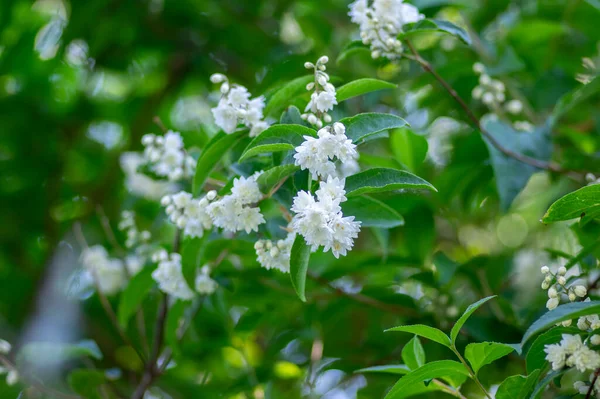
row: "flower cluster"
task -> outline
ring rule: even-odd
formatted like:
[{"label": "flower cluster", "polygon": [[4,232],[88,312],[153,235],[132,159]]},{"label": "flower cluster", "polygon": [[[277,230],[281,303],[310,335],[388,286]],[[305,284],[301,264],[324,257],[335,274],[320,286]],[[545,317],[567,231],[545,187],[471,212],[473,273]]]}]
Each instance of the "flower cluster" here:
[{"label": "flower cluster", "polygon": [[354,243],[353,239],[358,236],[361,222],[355,221],[353,216],[344,217],[339,203],[346,201],[344,186],[344,181],[337,178],[329,177],[327,181],[320,181],[320,189],[316,191],[316,199],[308,192],[300,191],[294,199],[292,209],[295,214],[291,223],[293,231],[303,236],[307,244],[311,246],[314,252],[320,245],[324,247],[323,251],[326,252],[331,249],[333,255],[337,258],[341,255],[345,256],[348,250],[352,249]]},{"label": "flower cluster", "polygon": [[164,177],[171,181],[175,181],[192,177],[194,173],[196,162],[193,158],[186,153],[182,137],[178,132],[169,131],[163,136],[159,136],[152,134],[147,134],[142,137],[142,143],[144,146],[144,157],[152,172],[159,176]]},{"label": "flower cluster", "polygon": [[207,208],[207,213],[211,218],[215,226],[222,228],[226,231],[233,232],[244,230],[248,233],[252,231],[258,231],[258,226],[266,221],[265,220],[258,207],[251,205],[261,200],[263,196],[256,181],[262,172],[258,172],[251,176],[235,178],[233,184],[230,195],[227,195],[218,200],[211,203]]},{"label": "flower cluster", "polygon": [[[548,300],[545,306],[550,310],[555,309],[560,303],[561,295],[565,294],[571,303],[578,298],[584,298],[587,294],[587,290],[585,286],[581,285],[573,285],[569,287],[566,286],[567,280],[565,276],[567,272],[566,268],[563,266],[559,267],[556,274],[553,274],[548,266],[542,266],[541,271],[545,276],[542,285],[542,289],[548,290]],[[572,321],[568,320],[562,323],[564,325],[570,325]]]},{"label": "flower cluster", "polygon": [[[356,161],[358,157],[356,146],[345,134],[345,127],[342,123],[336,122],[331,126],[327,126],[319,130],[316,138],[309,136],[304,136],[305,140],[301,145],[295,148],[296,153],[294,157],[296,165],[300,166],[302,170],[308,169],[315,180],[319,177],[325,178],[342,174],[344,178],[346,173],[350,172],[357,167]],[[336,159],[340,161],[342,169],[342,173],[338,173],[334,161]]]},{"label": "flower cluster", "polygon": [[195,282],[195,288],[198,293],[202,295],[209,295],[215,292],[217,288],[218,283],[210,277],[210,268],[208,265],[204,265],[200,270],[196,277]]},{"label": "flower cluster", "polygon": [[174,297],[184,300],[189,300],[194,297],[194,293],[187,284],[182,273],[181,255],[177,253],[168,254],[166,250],[161,250],[152,255],[152,261],[158,263],[158,267],[152,274],[153,279],[158,283],[160,290]]},{"label": "flower cluster", "polygon": [[[19,378],[18,373],[16,369],[2,366],[0,366],[0,375],[6,374],[6,384],[11,386],[17,383]],[[6,355],[9,354],[12,349],[12,345],[6,340],[0,339],[0,354]]]},{"label": "flower cluster", "polygon": [[217,106],[212,111],[215,122],[225,133],[230,134],[235,131],[240,123],[250,129],[250,137],[256,136],[270,126],[263,119],[263,110],[265,106],[265,98],[261,96],[250,100],[251,95],[245,86],[237,85],[231,85],[225,75],[217,73],[210,76],[211,83],[217,84],[221,83],[220,90],[222,96]]},{"label": "flower cluster", "polygon": [[146,230],[140,232],[137,227],[135,221],[135,217],[134,212],[130,211],[123,211],[121,214],[121,219],[118,226],[119,230],[120,230],[126,233],[127,237],[125,244],[126,248],[131,248],[137,245],[141,245],[146,244],[150,241],[151,237],[151,233]]},{"label": "flower cluster", "polygon": [[301,115],[303,119],[320,129],[323,125],[323,122],[329,123],[333,120],[327,111],[332,110],[334,105],[337,105],[336,90],[334,86],[329,82],[330,78],[326,71],[326,64],[330,59],[326,56],[322,56],[317,60],[316,64],[309,62],[304,63],[305,68],[314,70],[314,82],[308,83],[306,87],[308,91],[314,90],[310,100],[305,109],[305,113]]},{"label": "flower cluster", "polygon": [[215,199],[217,194],[213,189],[205,197],[194,199],[191,193],[183,191],[173,195],[167,195],[161,199],[161,205],[166,207],[166,212],[171,222],[177,225],[178,228],[183,229],[184,236],[195,237],[202,237],[205,230],[211,229],[213,224],[211,218],[207,212],[207,208],[210,201]]},{"label": "flower cluster", "polygon": [[[566,366],[569,367],[574,367],[581,372],[588,370],[594,370],[600,367],[600,354],[588,347],[587,343],[596,345],[599,341],[600,336],[595,336],[583,342],[580,335],[575,335],[563,334],[561,342],[557,344],[545,345],[546,360],[550,362],[553,370],[559,370]],[[592,343],[592,338],[596,344]]]},{"label": "flower cluster", "polygon": [[378,58],[382,56],[392,60],[400,58],[402,51],[402,44],[397,38],[399,34],[403,32],[403,27],[405,24],[417,22],[425,17],[415,6],[403,2],[403,0],[374,0],[370,7],[367,0],[358,0],[350,5],[350,10],[349,15],[352,21],[360,26],[360,33],[363,44],[370,45],[371,53],[373,58]]},{"label": "flower cluster", "polygon": [[[479,74],[479,83],[472,91],[472,97],[477,100],[481,101],[497,114],[501,115],[505,112],[515,116],[520,115],[523,111],[523,104],[520,100],[514,99],[506,102],[506,88],[503,82],[492,78],[486,73],[485,67],[482,63],[478,62],[473,65],[473,69],[475,73]],[[516,130],[523,131],[531,131],[535,128],[531,123],[525,120],[517,120],[513,122],[513,126]]]},{"label": "flower cluster", "polygon": [[109,295],[114,294],[120,291],[127,281],[124,267],[121,260],[110,258],[105,248],[99,245],[95,245],[84,249],[81,254],[80,259],[84,269],[85,278],[96,282],[98,289],[103,293]]},{"label": "flower cluster", "polygon": [[165,194],[176,191],[176,183],[167,181],[155,180],[138,170],[147,162],[145,158],[142,154],[135,152],[126,152],[121,155],[120,160],[120,164],[125,176],[125,185],[130,193],[135,195],[152,200],[158,200]]},{"label": "flower cluster", "polygon": [[261,266],[269,270],[272,269],[276,269],[284,273],[289,273],[290,267],[290,259],[291,249],[296,236],[294,233],[289,233],[286,238],[274,242],[270,240],[260,240],[256,242],[254,247],[257,255],[257,259]]}]

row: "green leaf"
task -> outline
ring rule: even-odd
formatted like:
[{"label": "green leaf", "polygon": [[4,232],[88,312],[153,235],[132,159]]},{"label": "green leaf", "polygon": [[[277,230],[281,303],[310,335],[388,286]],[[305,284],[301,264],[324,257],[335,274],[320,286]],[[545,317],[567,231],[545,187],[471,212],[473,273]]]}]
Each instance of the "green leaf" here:
[{"label": "green leaf", "polygon": [[568,368],[563,368],[563,369],[551,372],[546,375],[536,386],[533,392],[529,397],[529,399],[540,399],[545,390],[547,385],[554,379],[559,377],[570,369]]},{"label": "green leaf", "polygon": [[600,313],[600,301],[592,301],[588,302],[577,302],[560,305],[555,309],[547,312],[532,324],[524,334],[521,344],[523,346],[532,338],[538,334],[562,321],[576,319],[580,317]]},{"label": "green leaf", "polygon": [[592,81],[587,84],[581,86],[561,97],[558,101],[554,109],[551,119],[552,123],[556,123],[562,117],[567,113],[578,105],[595,95],[600,94],[600,76],[596,76]]},{"label": "green leaf", "polygon": [[273,125],[264,131],[258,136],[251,141],[244,151],[239,160],[240,163],[253,156],[263,153],[267,153],[292,150],[303,143],[305,141],[304,136],[310,136],[315,137],[317,133],[313,129],[303,126],[302,125]]},{"label": "green leaf", "polygon": [[179,329],[181,324],[181,320],[185,313],[186,308],[191,305],[189,301],[178,300],[172,304],[169,310],[165,324],[165,340],[168,345],[176,356],[181,353],[180,344]]},{"label": "green leaf", "polygon": [[295,173],[300,170],[299,167],[293,164],[284,165],[276,166],[265,171],[258,177],[257,182],[259,185],[261,193],[268,194],[271,190],[271,189],[284,179]]},{"label": "green leaf", "polygon": [[543,369],[547,362],[545,358],[547,353],[544,350],[545,345],[558,343],[562,338],[562,334],[578,334],[582,331],[574,327],[555,327],[537,337],[529,349],[526,356],[526,368],[528,373],[530,373],[537,369]]},{"label": "green leaf", "polygon": [[304,302],[306,302],[305,291],[306,276],[307,274],[310,255],[310,248],[306,243],[303,237],[299,233],[296,237],[291,250],[290,257],[290,275],[292,284],[299,298]]},{"label": "green leaf", "polygon": [[513,347],[501,343],[491,342],[483,342],[481,343],[472,343],[468,345],[465,350],[465,357],[469,362],[474,372],[477,374],[482,367],[495,361],[505,356],[514,351]]},{"label": "green leaf", "polygon": [[441,360],[428,363],[402,377],[392,388],[385,397],[385,399],[398,399],[407,397],[407,391],[412,386],[431,379],[448,377],[452,379],[460,380],[464,381],[469,375],[469,373],[463,364],[455,361],[447,360]]},{"label": "green leaf", "polygon": [[130,318],[136,311],[143,302],[148,293],[155,283],[152,277],[152,273],[155,268],[149,266],[144,268],[138,273],[132,277],[127,286],[121,295],[118,306],[117,313],[119,324],[125,328],[127,325]]},{"label": "green leaf", "polygon": [[[537,127],[533,132],[518,132],[503,122],[492,118],[482,118],[482,127],[505,148],[516,153],[525,155],[543,161],[548,161],[552,153],[552,146],[550,136],[550,130],[548,125]],[[502,210],[506,211],[514,199],[526,185],[531,175],[540,170],[508,156],[497,149],[484,136],[484,140],[490,153],[492,165],[496,179],[496,183]]]},{"label": "green leaf", "polygon": [[414,133],[411,129],[403,128],[394,131],[390,136],[390,141],[391,149],[396,159],[404,165],[410,170],[414,172],[425,160],[428,148],[428,143],[425,137]]},{"label": "green leaf", "polygon": [[527,377],[519,375],[508,377],[499,386],[495,396],[496,399],[520,399],[527,398],[528,396],[534,388],[541,371],[539,370],[535,370],[528,375]]},{"label": "green leaf", "polygon": [[361,222],[361,227],[370,227],[391,228],[399,226],[404,224],[404,219],[397,211],[380,201],[368,196],[357,196],[349,199],[341,204],[344,215],[349,216],[354,216],[356,220]]},{"label": "green leaf", "polygon": [[585,216],[586,215],[600,215],[600,184],[593,184],[577,190],[562,197],[552,204],[544,216],[542,222],[547,223],[568,220]]},{"label": "green leaf", "polygon": [[496,297],[497,296],[489,296],[478,301],[470,305],[463,314],[458,320],[452,328],[450,336],[453,344],[454,344],[459,333],[462,327],[470,316],[482,305],[486,302]]},{"label": "green leaf", "polygon": [[90,399],[100,399],[101,398],[99,391],[100,386],[106,382],[105,372],[99,370],[83,369],[75,369],[69,373],[67,381],[72,390],[76,393]]},{"label": "green leaf", "polygon": [[369,138],[375,138],[378,133],[386,130],[404,127],[409,124],[405,120],[395,115],[380,113],[363,113],[350,117],[341,119],[339,122],[343,124],[346,128],[346,136],[351,139],[354,143],[359,144],[369,140]]},{"label": "green leaf", "polygon": [[404,32],[397,37],[400,39],[406,38],[416,33],[427,32],[439,32],[449,34],[456,37],[466,44],[471,46],[471,39],[465,30],[445,20],[429,19],[424,19],[418,22],[404,25]]},{"label": "green leaf", "polygon": [[386,365],[374,366],[360,369],[355,371],[355,373],[378,373],[397,374],[404,375],[410,372],[409,366],[400,364],[402,365]]},{"label": "green leaf", "polygon": [[301,117],[301,113],[298,108],[294,106],[289,106],[282,114],[280,120],[280,124],[293,124],[304,125],[307,123]]},{"label": "green leaf", "polygon": [[414,336],[402,349],[402,358],[406,365],[412,370],[416,369],[422,366],[426,363],[426,356],[424,350],[418,337]]},{"label": "green leaf", "polygon": [[348,83],[336,89],[336,98],[339,104],[340,103],[348,99],[362,95],[371,92],[386,89],[393,89],[397,87],[395,84],[377,79],[367,78],[363,78]]},{"label": "green leaf", "polygon": [[220,132],[212,138],[202,151],[196,165],[196,170],[193,182],[192,191],[196,197],[202,190],[205,181],[211,172],[223,156],[230,148],[234,146],[237,141],[247,134],[247,131],[243,130],[228,134]]},{"label": "green leaf", "polygon": [[412,325],[400,326],[385,330],[387,332],[405,332],[414,334],[428,339],[443,345],[449,348],[452,346],[452,343],[447,335],[440,330],[426,325],[416,324],[418,325]]},{"label": "green leaf", "polygon": [[90,357],[97,360],[101,360],[103,356],[96,342],[92,340],[83,340],[75,343],[33,342],[24,345],[20,350],[17,356],[17,364],[24,364],[47,365],[59,364],[69,360],[85,357]]},{"label": "green leaf", "polygon": [[205,245],[208,238],[208,233],[200,238],[189,238],[185,240],[182,246],[181,257],[182,255],[182,273],[189,287],[194,290],[196,277],[198,269],[202,266],[202,259],[204,256]]},{"label": "green leaf", "polygon": [[346,178],[346,184],[345,188],[347,197],[351,197],[367,193],[372,193],[405,189],[426,189],[432,191],[437,191],[432,185],[423,179],[408,172],[396,169],[382,168],[372,168]]},{"label": "green leaf", "polygon": [[307,75],[294,79],[282,86],[279,90],[275,91],[271,97],[268,100],[264,110],[264,115],[273,115],[287,107],[291,101],[293,99],[299,95],[306,93],[306,85],[309,83],[314,81],[314,75]]},{"label": "green leaf", "polygon": [[364,53],[362,54],[367,54],[370,59],[371,57],[371,51],[369,45],[365,45],[361,40],[356,40],[347,44],[341,51],[339,55],[336,60],[336,62],[338,65],[354,55]]}]

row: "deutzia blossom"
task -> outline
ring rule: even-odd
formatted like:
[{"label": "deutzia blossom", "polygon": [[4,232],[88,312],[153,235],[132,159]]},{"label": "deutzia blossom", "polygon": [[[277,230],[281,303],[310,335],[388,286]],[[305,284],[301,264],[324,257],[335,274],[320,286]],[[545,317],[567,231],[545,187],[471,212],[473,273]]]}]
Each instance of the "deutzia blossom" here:
[{"label": "deutzia blossom", "polygon": [[80,259],[84,269],[89,278],[93,279],[101,292],[108,295],[115,294],[123,288],[126,282],[126,276],[123,264],[120,260],[116,259],[110,258],[105,248],[99,245],[95,245],[84,249],[81,254]]},{"label": "deutzia blossom", "polygon": [[169,131],[163,136],[157,136],[153,134],[147,134],[142,137],[142,143],[144,146],[144,157],[152,172],[159,176],[164,177],[171,181],[175,181],[192,177],[194,173],[196,163],[194,159],[186,153],[183,144],[183,140],[178,132]]},{"label": "deutzia blossom", "polygon": [[176,194],[163,197],[160,204],[165,207],[167,215],[172,223],[176,224],[178,228],[183,229],[184,236],[193,237],[202,237],[205,230],[211,229],[213,225],[212,220],[207,211],[209,204],[209,198],[215,198],[216,192],[212,191],[202,198],[193,198],[191,193],[182,191]]},{"label": "deutzia blossom", "polygon": [[251,95],[246,88],[240,85],[231,85],[225,75],[221,74],[213,74],[211,77],[211,82],[216,84],[221,83],[220,89],[222,96],[217,106],[212,111],[215,122],[225,133],[230,134],[235,131],[240,123],[250,129],[250,137],[255,137],[270,126],[263,119],[263,112],[265,105],[264,97],[262,96],[250,100]]},{"label": "deutzia blossom", "polygon": [[184,300],[189,300],[194,297],[194,293],[190,288],[184,278],[182,272],[181,255],[177,253],[168,254],[166,250],[161,250],[154,254],[152,260],[158,264],[157,269],[152,273],[152,277],[158,284],[160,290],[174,297]]},{"label": "deutzia blossom", "polygon": [[303,119],[320,129],[323,125],[323,122],[328,123],[332,121],[331,116],[326,112],[333,109],[333,105],[337,105],[336,90],[334,86],[329,82],[330,78],[326,72],[326,64],[330,59],[326,56],[321,56],[315,64],[308,62],[304,64],[306,68],[314,70],[314,82],[307,84],[306,89],[310,91],[314,90],[310,100],[305,109],[305,113],[301,115]]},{"label": "deutzia blossom", "polygon": [[258,172],[247,178],[241,177],[234,179],[231,194],[213,202],[206,208],[206,212],[212,220],[213,224],[227,231],[234,232],[245,230],[248,234],[252,231],[258,231],[258,226],[265,222],[259,208],[251,205],[257,202],[262,198],[256,179],[263,172]]},{"label": "deutzia blossom", "polygon": [[302,170],[307,169],[311,172],[313,179],[320,177],[325,178],[336,175],[336,165],[333,161],[337,159],[342,165],[346,163],[355,163],[358,156],[356,149],[356,145],[345,135],[345,126],[341,123],[337,122],[330,126],[324,127],[317,132],[318,138],[304,135],[305,141],[295,149],[296,153],[294,157],[296,165],[300,166]]},{"label": "deutzia blossom", "polygon": [[197,275],[195,281],[195,289],[199,294],[204,295],[209,295],[215,292],[218,286],[217,282],[210,277],[210,268],[207,264],[201,268],[201,270]]},{"label": "deutzia blossom", "polygon": [[374,0],[371,7],[369,7],[367,0],[358,0],[350,5],[349,15],[352,21],[360,26],[360,35],[364,44],[370,45],[373,58],[378,58],[382,56],[392,60],[400,57],[402,50],[402,44],[397,38],[399,34],[403,32],[403,26],[409,23],[419,22],[424,17],[415,6],[404,3],[403,0]]},{"label": "deutzia blossom", "polygon": [[361,222],[355,221],[353,216],[344,217],[339,203],[345,201],[344,181],[337,178],[329,177],[327,181],[320,182],[320,188],[316,193],[316,199],[309,193],[302,191],[294,198],[292,210],[295,214],[290,225],[295,233],[302,235],[314,252],[319,246],[323,246],[324,253],[331,249],[333,255],[337,258],[341,255],[345,256],[348,250],[352,250],[354,239],[358,236]]},{"label": "deutzia blossom", "polygon": [[120,164],[125,176],[125,185],[128,191],[135,195],[156,201],[166,194],[176,190],[176,184],[170,182],[154,180],[137,170],[146,163],[146,159],[142,154],[134,152],[126,152],[121,155],[120,160]]},{"label": "deutzia blossom", "polygon": [[289,233],[285,239],[274,242],[270,240],[260,240],[256,242],[254,247],[257,255],[257,259],[261,266],[268,270],[272,269],[276,269],[284,273],[289,273],[290,267],[290,255],[292,246],[297,235],[293,233]]},{"label": "deutzia blossom", "polygon": [[150,232],[146,230],[140,232],[137,227],[135,221],[135,217],[134,212],[130,211],[123,211],[121,214],[121,220],[118,226],[119,230],[123,231],[127,234],[127,239],[125,244],[127,248],[131,248],[137,245],[143,244],[147,244],[151,238]]}]

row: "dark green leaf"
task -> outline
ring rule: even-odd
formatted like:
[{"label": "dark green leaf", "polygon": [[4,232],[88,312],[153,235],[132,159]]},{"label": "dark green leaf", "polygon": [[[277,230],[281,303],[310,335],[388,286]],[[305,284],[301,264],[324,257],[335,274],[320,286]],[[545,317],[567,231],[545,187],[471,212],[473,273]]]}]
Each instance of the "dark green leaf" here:
[{"label": "dark green leaf", "polygon": [[310,255],[310,248],[306,243],[304,239],[301,235],[297,235],[294,242],[290,255],[290,275],[292,284],[299,298],[304,302],[306,302],[305,291],[306,276],[308,271],[308,266]]},{"label": "dark green leaf", "polygon": [[181,257],[182,255],[182,273],[189,287],[193,290],[195,286],[195,280],[198,270],[202,265],[202,259],[204,255],[205,244],[207,239],[207,234],[200,238],[190,238],[185,240],[182,246]]},{"label": "dark green leaf", "polygon": [[280,120],[280,124],[292,124],[305,125],[306,123],[301,117],[301,113],[298,108],[294,106],[289,106],[282,114]]},{"label": "dark green leaf", "polygon": [[451,336],[452,343],[455,343],[457,337],[462,327],[470,316],[482,305],[486,302],[496,297],[497,296],[491,296],[482,299],[470,305],[463,314],[458,320],[453,327],[451,331],[450,338]]},{"label": "dark green leaf", "polygon": [[535,387],[534,391],[529,397],[529,399],[540,399],[545,391],[546,390],[546,386],[550,384],[552,380],[561,376],[569,369],[564,367],[562,370],[553,371],[546,375]]},{"label": "dark green leaf", "polygon": [[400,39],[406,38],[416,33],[427,32],[440,32],[449,34],[456,37],[466,44],[471,46],[471,39],[465,30],[445,20],[429,19],[425,19],[415,23],[404,25],[404,33],[398,35]]},{"label": "dark green leaf", "polygon": [[417,169],[423,162],[425,160],[428,148],[428,144],[426,138],[413,132],[410,129],[405,128],[395,130],[390,137],[390,142],[391,148],[397,160],[407,167],[411,171],[415,172]]},{"label": "dark green leaf", "polygon": [[368,193],[372,193],[405,189],[426,189],[432,191],[438,191],[431,184],[417,176],[405,171],[395,169],[383,168],[373,168],[348,177],[345,186],[347,196],[350,197]]},{"label": "dark green leaf", "polygon": [[374,366],[361,369],[355,371],[355,373],[378,373],[397,374],[404,375],[410,372],[410,369],[405,365],[382,365],[380,366]]},{"label": "dark green leaf", "polygon": [[540,370],[535,370],[528,375],[527,377],[519,375],[506,378],[499,386],[495,396],[496,399],[520,399],[527,398],[528,396],[534,388],[540,374]]},{"label": "dark green leaf", "polygon": [[276,166],[265,171],[258,177],[257,182],[259,186],[262,193],[267,194],[269,193],[271,189],[284,179],[285,179],[299,170],[299,167],[293,164],[284,165]]},{"label": "dark green leaf", "polygon": [[127,286],[121,295],[117,312],[118,320],[121,326],[126,327],[130,318],[140,306],[155,282],[152,277],[152,273],[155,268],[153,267],[144,267],[139,273],[132,277]]},{"label": "dark green leaf", "polygon": [[69,385],[75,393],[82,395],[86,398],[91,399],[101,399],[99,389],[101,385],[105,383],[106,380],[104,372],[99,370],[83,369],[77,369],[70,372],[67,379]]},{"label": "dark green leaf", "polygon": [[251,142],[244,151],[239,160],[240,163],[253,156],[263,153],[268,153],[282,151],[292,150],[303,143],[305,141],[304,136],[310,136],[315,137],[316,133],[313,129],[299,125],[273,125],[264,131]]},{"label": "dark green leaf", "polygon": [[351,42],[342,49],[337,59],[336,58],[336,63],[339,64],[343,62],[354,55],[362,53],[364,54],[368,54],[369,58],[371,57],[371,51],[369,45],[365,45],[361,40],[356,40]]},{"label": "dark green leaf", "polygon": [[309,75],[305,76],[299,77],[287,83],[273,94],[268,100],[264,110],[264,115],[273,115],[282,110],[289,105],[292,99],[306,92],[306,85],[309,83],[314,81],[314,75]]},{"label": "dark green leaf", "polygon": [[469,362],[474,372],[477,374],[482,367],[495,361],[505,356],[514,351],[513,347],[504,344],[492,342],[483,342],[481,343],[472,343],[468,345],[465,350],[465,357]]},{"label": "dark green leaf", "polygon": [[339,122],[343,123],[346,128],[346,134],[354,143],[359,144],[377,136],[377,133],[391,129],[400,128],[406,126],[407,122],[403,119],[395,115],[379,113],[363,113],[350,117],[341,119]]},{"label": "dark green leaf", "polygon": [[371,92],[386,89],[393,89],[397,87],[395,84],[376,79],[368,78],[363,78],[348,83],[336,89],[336,98],[339,103],[348,99]]},{"label": "dark green leaf", "polygon": [[600,184],[594,184],[582,188],[564,196],[552,204],[544,216],[542,220],[545,223],[568,220],[581,217],[585,215],[600,215]]},{"label": "dark green leaf", "polygon": [[354,216],[356,220],[361,222],[361,227],[370,227],[391,228],[399,226],[403,224],[404,220],[402,216],[392,208],[382,202],[367,196],[359,196],[350,198],[341,204],[342,209],[345,216]]},{"label": "dark green leaf", "polygon": [[450,348],[452,344],[449,337],[444,333],[440,330],[426,325],[418,325],[412,325],[400,326],[385,330],[387,332],[405,332],[414,334],[428,339],[441,344],[445,346]]},{"label": "dark green leaf", "polygon": [[424,350],[418,337],[414,336],[402,349],[402,358],[406,365],[412,370],[416,369],[422,366],[426,363],[426,356]]},{"label": "dark green leaf", "polygon": [[555,124],[558,120],[575,107],[595,95],[600,94],[600,76],[597,76],[590,82],[584,85],[582,85],[576,89],[566,94],[560,98],[556,105],[552,115],[551,122]]}]

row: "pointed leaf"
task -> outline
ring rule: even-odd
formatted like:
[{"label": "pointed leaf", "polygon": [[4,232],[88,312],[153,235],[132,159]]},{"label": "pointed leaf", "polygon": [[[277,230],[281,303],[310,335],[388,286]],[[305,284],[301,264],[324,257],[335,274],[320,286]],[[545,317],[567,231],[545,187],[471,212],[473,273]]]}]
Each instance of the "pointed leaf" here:
[{"label": "pointed leaf", "polygon": [[411,369],[405,365],[399,364],[401,365],[386,365],[374,366],[360,369],[355,371],[355,373],[382,373],[395,374],[404,375],[409,373]]},{"label": "pointed leaf", "polygon": [[305,285],[310,255],[310,248],[306,243],[303,237],[299,233],[296,237],[291,250],[290,257],[290,275],[292,284],[299,298],[304,302],[306,302],[305,291]]},{"label": "pointed leaf", "polygon": [[315,130],[304,126],[292,124],[293,125],[283,125],[273,125],[254,138],[246,148],[239,160],[240,163],[253,156],[263,153],[267,153],[292,150],[303,143],[305,140],[304,136],[316,136]]},{"label": "pointed leaf", "polygon": [[465,357],[469,362],[474,372],[477,374],[482,367],[495,361],[505,356],[514,351],[513,347],[501,343],[491,342],[483,342],[481,343],[472,343],[468,345],[465,350]]},{"label": "pointed leaf", "polygon": [[356,54],[362,53],[368,55],[369,59],[371,58],[371,51],[369,45],[364,44],[361,40],[356,40],[349,43],[341,50],[339,55],[336,60],[336,62],[338,65],[349,58]]},{"label": "pointed leaf", "polygon": [[292,99],[306,92],[306,85],[309,83],[314,81],[314,75],[307,75],[294,79],[282,86],[279,90],[275,91],[271,97],[268,100],[264,110],[264,115],[273,115],[288,106]]},{"label": "pointed leaf", "polygon": [[422,366],[426,363],[426,358],[424,350],[418,337],[414,336],[404,347],[402,350],[402,358],[406,365],[412,370],[416,369]]},{"label": "pointed leaf", "polygon": [[391,149],[396,159],[410,170],[414,172],[425,160],[428,148],[428,143],[425,137],[414,133],[413,131],[407,128],[402,128],[394,131],[390,136],[390,141]]},{"label": "pointed leaf", "polygon": [[395,84],[376,79],[368,78],[363,78],[348,83],[336,89],[336,98],[338,103],[354,97],[362,95],[371,92],[386,89],[393,89],[397,87]]},{"label": "pointed leaf", "polygon": [[600,184],[593,184],[577,190],[562,197],[552,204],[544,216],[542,222],[547,223],[551,222],[569,220],[585,216],[589,216],[600,215]]},{"label": "pointed leaf", "polygon": [[261,192],[266,194],[270,192],[271,189],[284,179],[297,172],[300,168],[293,164],[288,164],[274,167],[265,171],[258,177],[257,182],[259,185]]},{"label": "pointed leaf", "polygon": [[459,319],[452,328],[450,336],[453,344],[454,344],[458,335],[460,330],[467,320],[481,305],[497,296],[491,296],[482,299],[470,305]]},{"label": "pointed leaf", "polygon": [[363,113],[350,117],[341,119],[339,122],[343,124],[347,128],[345,133],[354,143],[359,144],[369,140],[369,138],[375,138],[377,134],[383,131],[391,129],[399,128],[409,125],[404,119],[392,114],[376,113]]},{"label": "pointed leaf", "polygon": [[383,168],[373,168],[348,177],[346,180],[345,188],[347,197],[357,196],[362,194],[397,190],[404,189],[426,189],[432,191],[438,191],[431,184],[417,176],[405,171],[395,169]]},{"label": "pointed leaf", "polygon": [[600,93],[600,76],[596,76],[593,80],[586,84],[582,85],[574,90],[566,94],[560,98],[556,105],[552,115],[552,122],[555,123],[563,116],[579,104],[585,101],[591,97]]},{"label": "pointed leaf", "polygon": [[416,324],[418,325],[412,325],[400,326],[385,330],[387,332],[405,332],[414,334],[428,339],[443,345],[449,348],[451,347],[452,343],[447,335],[440,330],[426,325]]},{"label": "pointed leaf", "polygon": [[189,238],[184,240],[181,253],[182,273],[185,280],[189,287],[194,290],[196,276],[198,270],[202,265],[202,260],[204,253],[205,245],[209,234],[205,234],[203,237],[197,238]]},{"label": "pointed leaf", "polygon": [[529,397],[529,399],[540,399],[546,390],[546,386],[550,384],[550,382],[559,377],[570,369],[568,368],[563,368],[563,369],[550,372],[536,385],[534,391]]},{"label": "pointed leaf", "polygon": [[506,378],[499,386],[494,399],[520,399],[527,398],[528,396],[534,388],[541,371],[539,370],[535,370],[526,377],[518,375]]},{"label": "pointed leaf", "polygon": [[414,385],[436,378],[450,378],[454,380],[463,381],[470,375],[464,365],[458,362],[449,360],[442,360],[425,364],[425,365],[413,371],[401,378],[392,388],[385,397],[385,399],[398,399],[407,397],[407,389],[410,389]]},{"label": "pointed leaf", "polygon": [[117,314],[119,323],[122,327],[126,327],[130,318],[137,310],[155,283],[152,277],[152,272],[154,271],[155,267],[148,266],[143,268],[139,273],[132,277],[125,289],[121,295],[117,311]]},{"label": "pointed leaf", "polygon": [[471,46],[471,39],[465,30],[445,20],[429,19],[425,19],[418,22],[410,24],[406,24],[404,27],[404,32],[399,35],[399,39],[408,37],[416,33],[425,32],[439,32],[449,34],[456,37],[466,44]]},{"label": "pointed leaf", "polygon": [[370,227],[391,228],[399,226],[404,224],[404,219],[397,211],[380,201],[368,196],[357,196],[349,199],[341,204],[344,215],[349,216],[354,216],[356,220],[361,222],[361,227]]}]

